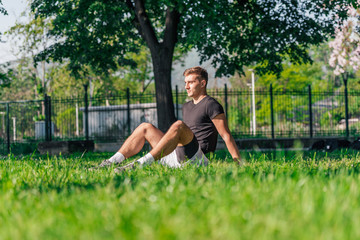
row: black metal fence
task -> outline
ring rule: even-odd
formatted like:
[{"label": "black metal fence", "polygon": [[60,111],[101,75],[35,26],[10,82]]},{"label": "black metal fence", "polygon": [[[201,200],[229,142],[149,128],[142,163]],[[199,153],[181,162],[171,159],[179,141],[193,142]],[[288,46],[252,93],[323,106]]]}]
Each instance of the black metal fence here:
[{"label": "black metal fence", "polygon": [[[98,141],[117,141],[125,138],[142,122],[149,122],[157,126],[157,115],[155,93],[146,94],[132,93],[128,90],[116,96],[100,96],[90,97],[87,93],[87,86],[85,86],[85,93],[82,97],[67,99],[52,99],[47,95],[43,100],[29,101],[0,102],[0,153],[26,149],[40,141],[74,140],[87,139]],[[313,92],[310,87],[303,91],[274,91],[271,87],[257,91],[228,89],[225,85],[225,89],[209,90],[208,94],[214,97],[223,105],[227,115],[230,130],[236,138],[273,138],[296,137],[339,136],[360,136],[360,92],[348,92],[348,105],[345,104],[345,93],[341,91],[333,92]],[[181,105],[189,99],[185,91],[179,92],[177,88],[174,92],[175,114],[178,119],[182,119]],[[348,114],[345,113],[348,107]]]}]

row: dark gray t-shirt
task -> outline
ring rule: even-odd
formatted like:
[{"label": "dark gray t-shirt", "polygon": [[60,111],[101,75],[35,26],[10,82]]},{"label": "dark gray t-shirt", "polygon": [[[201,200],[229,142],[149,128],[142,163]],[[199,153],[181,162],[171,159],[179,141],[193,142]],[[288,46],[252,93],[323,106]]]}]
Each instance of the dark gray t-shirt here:
[{"label": "dark gray t-shirt", "polygon": [[224,113],[223,107],[213,98],[209,96],[207,96],[198,103],[194,104],[192,100],[184,104],[182,109],[183,115],[183,120],[186,125],[191,129],[199,143],[203,152],[203,153],[214,152],[216,148],[218,133],[212,121],[213,118],[222,113]]}]

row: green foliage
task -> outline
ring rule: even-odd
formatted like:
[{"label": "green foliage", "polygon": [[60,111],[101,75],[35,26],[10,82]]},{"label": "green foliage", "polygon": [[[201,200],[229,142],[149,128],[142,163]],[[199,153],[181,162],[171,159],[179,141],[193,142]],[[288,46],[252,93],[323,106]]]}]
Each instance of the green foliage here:
[{"label": "green foliage", "polygon": [[1,6],[3,5],[2,0],[0,0],[0,13],[4,15],[7,15],[7,11]]},{"label": "green foliage", "polygon": [[321,126],[331,126],[329,127],[335,126],[343,119],[345,119],[345,110],[343,106],[342,108],[338,108],[328,111],[321,115],[321,117],[320,122]]},{"label": "green foliage", "polygon": [[111,169],[88,171],[88,167],[96,165],[111,154],[88,153],[54,157],[40,156],[34,154],[18,157],[10,155],[0,161],[0,214],[5,219],[0,226],[0,238],[5,239],[77,239],[81,238],[102,239],[226,239],[255,239],[356,239],[360,237],[360,233],[358,229],[360,209],[360,187],[359,183],[360,165],[357,152],[316,153],[288,152],[250,153],[243,154],[249,163],[240,168],[234,164],[228,162],[228,155],[218,152],[209,167],[186,166],[181,169],[171,169],[155,164],[151,166],[117,175]]},{"label": "green foliage", "polygon": [[[87,67],[86,72],[79,78],[75,77],[68,68],[68,64],[58,65],[51,68],[49,72],[49,76],[50,84],[48,90],[48,94],[55,98],[75,98],[84,95],[84,84],[90,84],[89,91],[91,97],[101,97],[121,94],[126,92],[126,88],[130,88],[130,92],[134,93],[152,90],[151,81],[149,84],[150,88],[144,85],[148,76],[146,72],[142,76],[129,68],[120,68],[115,72],[112,71],[108,74],[97,75]],[[142,67],[142,63],[139,63],[138,67]]]},{"label": "green foliage", "polygon": [[[136,63],[136,67],[123,67],[124,77],[125,82],[135,81],[139,82],[139,90],[143,93],[145,92],[150,85],[154,82],[154,77],[150,75],[152,74],[151,57],[150,53],[143,45],[141,49],[142,50],[137,53],[129,53],[127,54],[129,59],[131,59]],[[153,89],[150,90],[154,90],[154,87]]]},{"label": "green foliage", "polygon": [[[50,31],[51,35],[63,40],[56,43],[41,54],[40,58],[45,59],[50,56],[56,60],[69,59],[74,70],[80,69],[82,65],[86,64],[103,71],[110,69],[116,69],[116,65],[134,65],[134,61],[126,57],[128,52],[138,52],[140,45],[148,44],[151,48],[154,40],[159,45],[162,41],[173,44],[177,42],[185,52],[193,47],[199,50],[203,60],[209,59],[214,55],[213,64],[219,66],[218,74],[233,74],[236,70],[242,72],[244,66],[256,63],[258,72],[263,73],[271,71],[279,74],[282,69],[281,60],[287,55],[293,63],[310,62],[307,50],[310,45],[322,42],[334,31],[334,27],[344,16],[344,9],[334,7],[338,4],[347,3],[347,1],[334,1],[330,3],[321,0],[300,2],[292,1],[252,1],[244,3],[240,1],[217,0],[204,2],[147,1],[144,5],[147,23],[142,22],[140,13],[135,11],[135,2],[138,7],[142,7],[142,1],[108,3],[101,0],[71,0],[56,2],[49,0],[33,0],[32,9],[39,16],[54,19],[54,28]],[[167,38],[167,33],[174,32],[173,38]],[[161,53],[152,52],[153,57],[159,57]],[[331,18],[337,14],[341,17],[337,19]],[[173,17],[173,22],[164,21]],[[310,18],[307,12],[312,13]]]},{"label": "green foliage", "polygon": [[[2,4],[2,0],[0,0],[0,14],[7,15],[7,10],[6,12],[5,8],[2,7],[3,3]],[[1,42],[1,37],[2,33],[0,31],[0,40]]]},{"label": "green foliage", "polygon": [[[334,29],[332,16],[325,19],[319,16],[336,13],[332,11],[337,4],[346,1],[333,2],[332,6],[326,1],[288,1],[252,1],[248,2],[236,1],[214,1],[210,6],[208,2],[199,3],[197,11],[189,16],[190,20],[187,20],[185,28],[189,35],[185,35],[188,42],[193,41],[193,45],[200,50],[203,59],[210,59],[209,55],[213,54],[216,56],[212,62],[219,66],[218,73],[226,73],[243,72],[243,66],[256,65],[256,71],[261,75],[269,72],[280,73],[282,69],[282,59],[287,58],[294,63],[306,63],[311,62],[307,49],[313,44],[317,44],[325,40]],[[202,24],[207,27],[196,28],[197,24]],[[308,11],[315,15],[309,18]],[[344,12],[338,13],[343,16]]]},{"label": "green foliage", "polygon": [[[51,20],[39,17],[35,17],[31,11],[25,10],[21,15],[28,18],[28,21],[24,23],[17,21],[6,33],[13,45],[15,46],[13,52],[19,59],[17,65],[18,71],[23,73],[16,76],[20,78],[26,79],[33,82],[36,98],[43,96],[47,91],[47,73],[46,70],[47,68],[45,60],[41,62],[41,69],[38,65],[38,62],[34,62],[34,58],[42,49],[49,47],[51,41],[55,41],[48,35],[48,31],[52,28]],[[48,63],[51,59],[46,59]]]},{"label": "green foliage", "polygon": [[2,84],[0,88],[0,99],[5,101],[18,100],[33,100],[39,98],[37,90],[38,85],[36,83],[36,78],[28,68],[20,62],[17,66],[11,66],[7,63],[0,65],[0,70],[2,78]]},{"label": "green foliage", "polygon": [[289,63],[284,63],[283,66],[283,71],[281,72],[279,77],[274,74],[267,74],[259,78],[257,82],[258,86],[269,86],[272,84],[274,90],[304,90],[307,86],[316,81],[314,74],[319,70],[316,66],[309,64],[296,65]]},{"label": "green foliage", "polygon": [[[262,76],[256,75],[256,108],[257,124],[260,128],[270,126],[270,102],[269,91],[270,83],[273,87],[274,99],[274,113],[275,129],[277,124],[279,129],[284,128],[286,123],[290,129],[292,123],[301,124],[296,128],[308,128],[309,121],[308,94],[308,87],[310,84],[313,95],[312,100],[313,106],[314,124],[324,127],[337,128],[342,120],[345,118],[344,97],[344,87],[340,78],[334,75],[328,63],[330,51],[327,43],[310,48],[309,53],[314,60],[313,64],[293,64],[289,61],[283,61],[283,68],[285,70],[278,75],[274,74],[266,74]],[[360,101],[358,97],[360,82],[359,74],[351,74],[349,77],[349,108],[350,118],[359,118]],[[247,69],[244,76],[235,75],[231,80],[232,86],[244,90],[250,90],[249,85],[251,82],[251,72]],[[316,105],[323,101],[330,105],[316,108]],[[250,120],[245,120],[244,124],[249,125]],[[243,104],[249,108],[251,102]],[[246,118],[246,115],[242,117]]]},{"label": "green foliage", "polygon": [[12,69],[9,69],[6,73],[2,72],[0,72],[0,86],[1,88],[6,87],[8,87],[10,85],[11,81],[11,76],[13,72]]},{"label": "green foliage", "polygon": [[311,45],[323,42],[334,32],[334,28],[346,16],[344,8],[337,8],[338,4],[349,5],[346,0],[332,1],[317,0],[309,1],[274,0],[266,1],[234,1],[222,0],[200,1],[120,1],[110,2],[103,0],[67,0],[63,1],[43,0],[33,0],[31,6],[36,15],[53,21],[53,29],[48,33],[57,40],[52,46],[45,49],[37,56],[37,60],[69,61],[69,66],[75,74],[85,66],[90,66],[95,72],[108,74],[109,69],[116,70],[117,66],[136,65],[133,59],[127,57],[129,53],[138,53],[142,46],[147,46],[151,53],[157,96],[157,111],[169,111],[166,115],[159,115],[159,128],[165,131],[175,119],[171,91],[171,67],[176,47],[185,53],[191,49],[195,49],[200,53],[202,62],[211,59],[212,65],[217,68],[216,76],[225,75],[233,75],[236,71],[243,73],[243,66],[256,65],[256,72],[262,75],[270,71],[279,75],[282,70],[282,59],[287,58],[294,63],[309,63],[311,60],[307,50]]},{"label": "green foliage", "polygon": [[[59,113],[56,118],[56,126],[60,133],[63,138],[65,138],[68,136],[75,136],[76,126],[76,109],[74,108],[69,108],[64,111]],[[79,111],[79,123],[82,123],[83,113],[82,111]]]},{"label": "green foliage", "polygon": [[[339,76],[334,75],[328,63],[329,59],[330,51],[328,43],[324,43],[317,46],[313,46],[308,50],[309,54],[314,61],[312,63],[302,64],[295,64],[285,58],[282,64],[283,71],[279,74],[273,74],[269,73],[261,76],[255,73],[255,83],[256,89],[269,89],[270,84],[272,84],[274,90],[298,91],[307,90],[308,85],[311,85],[312,91],[326,91],[330,92],[338,90],[343,92],[342,81]],[[237,73],[230,79],[231,84],[234,88],[247,89],[249,88],[248,84],[251,83],[251,73],[248,68],[255,68],[255,66],[245,68],[245,74],[242,76]],[[349,89],[354,90],[360,90],[360,77],[356,74],[349,74]]]},{"label": "green foliage", "polygon": [[129,14],[127,4],[120,2],[116,4],[107,4],[101,1],[62,1],[55,5],[55,2],[49,1],[32,1],[32,8],[40,15],[54,19],[53,24],[54,28],[51,30],[50,34],[58,39],[65,37],[65,41],[58,41],[49,48],[45,50],[40,58],[47,59],[50,54],[55,61],[61,61],[64,59],[69,59],[70,63],[69,67],[76,72],[82,69],[83,65],[90,65],[99,72],[106,72],[110,69],[116,70],[117,66],[127,64],[134,65],[134,61],[125,57],[128,52],[137,52],[138,48],[134,41],[137,38],[132,23],[133,14]]},{"label": "green foliage", "polygon": [[229,127],[230,128],[232,132],[236,132],[245,133],[249,131],[249,125],[251,116],[250,111],[251,98],[246,96],[250,96],[250,92],[243,91],[243,92],[234,91],[230,91],[230,95],[233,95],[233,97],[228,98],[228,104],[229,108],[228,111],[227,116]]},{"label": "green foliage", "polygon": [[47,46],[49,42],[49,38],[47,38],[47,32],[51,27],[51,22],[39,17],[35,17],[31,12],[24,11],[20,16],[28,18],[28,22],[24,23],[19,21],[7,31],[5,33],[16,50],[11,52],[18,57],[17,63],[11,62],[0,67],[2,72],[1,77],[4,82],[5,80],[4,88],[0,88],[1,100],[13,100],[36,99],[42,98],[46,91],[47,83],[45,62],[41,62],[41,70],[33,60],[35,56],[39,51]]},{"label": "green foliage", "polygon": [[45,115],[41,114],[39,115],[37,115],[33,117],[33,121],[36,121],[34,122],[39,121],[45,121]]}]

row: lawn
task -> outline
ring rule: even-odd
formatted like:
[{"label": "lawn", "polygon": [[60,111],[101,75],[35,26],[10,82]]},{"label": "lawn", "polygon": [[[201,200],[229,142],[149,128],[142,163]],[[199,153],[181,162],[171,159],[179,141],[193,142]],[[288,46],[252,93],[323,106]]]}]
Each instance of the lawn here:
[{"label": "lawn", "polygon": [[118,175],[111,169],[88,171],[88,167],[94,166],[111,154],[91,153],[52,157],[35,155],[3,157],[0,161],[0,239],[205,239],[360,239],[360,184],[360,155],[356,152],[336,152],[332,153],[308,152],[294,152],[250,153],[244,154],[248,164],[240,168],[230,161],[224,152],[219,152],[213,157],[212,162],[208,167],[187,166],[181,169],[170,169],[157,164]]}]

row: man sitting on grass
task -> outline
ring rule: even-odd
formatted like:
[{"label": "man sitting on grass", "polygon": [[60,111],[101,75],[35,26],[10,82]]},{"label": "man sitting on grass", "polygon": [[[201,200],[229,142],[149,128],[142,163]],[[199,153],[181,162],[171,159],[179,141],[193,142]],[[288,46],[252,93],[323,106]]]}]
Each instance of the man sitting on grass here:
[{"label": "man sitting on grass", "polygon": [[183,121],[178,120],[173,124],[165,134],[150,123],[141,123],[126,140],[117,153],[109,159],[103,161],[97,168],[105,167],[121,163],[127,158],[131,157],[140,152],[147,140],[152,148],[149,153],[137,160],[127,165],[115,169],[116,172],[120,172],[128,168],[133,168],[137,165],[149,165],[155,161],[159,160],[161,164],[171,167],[179,167],[186,162],[193,163],[200,165],[208,165],[208,160],[205,154],[215,151],[217,142],[218,132],[223,139],[234,161],[240,164],[242,163],[236,143],[229,130],[223,108],[215,99],[207,95],[206,89],[208,80],[208,74],[206,70],[200,67],[194,67],[186,70],[183,74],[185,77],[185,87],[188,95],[193,100],[184,104],[182,109],[183,113]]}]

